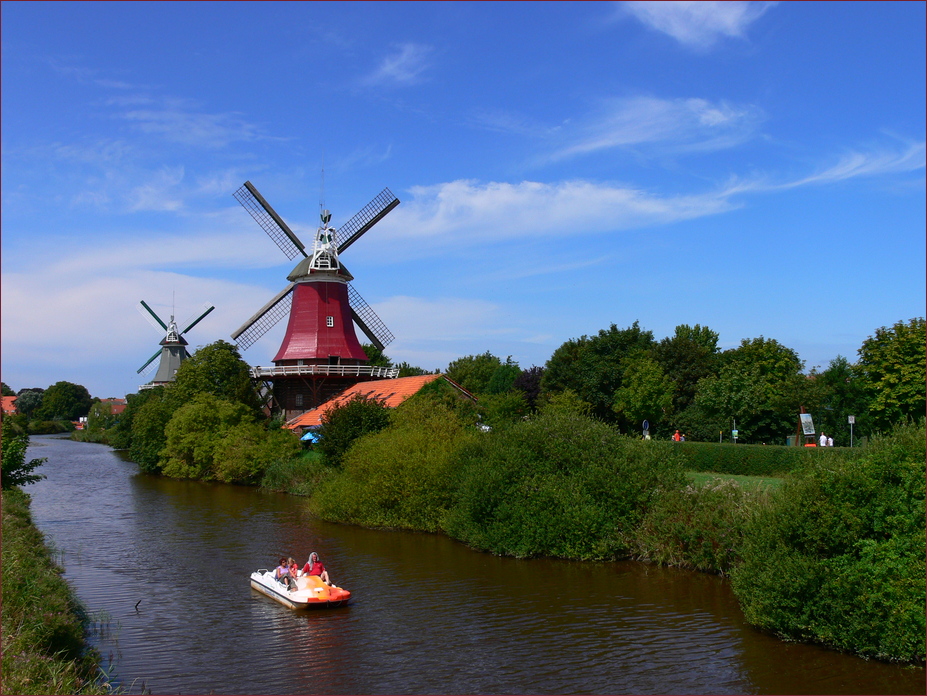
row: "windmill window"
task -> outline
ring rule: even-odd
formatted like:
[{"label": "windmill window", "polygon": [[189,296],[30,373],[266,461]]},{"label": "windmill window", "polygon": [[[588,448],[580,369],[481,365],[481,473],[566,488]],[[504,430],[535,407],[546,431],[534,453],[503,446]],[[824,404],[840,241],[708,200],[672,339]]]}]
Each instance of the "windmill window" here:
[{"label": "windmill window", "polygon": [[296,394],[295,397],[295,404],[296,408],[302,408],[303,404],[303,395],[301,394]]},{"label": "windmill window", "polygon": [[332,316],[327,316],[326,319],[326,326],[330,328],[334,327],[334,317]]}]

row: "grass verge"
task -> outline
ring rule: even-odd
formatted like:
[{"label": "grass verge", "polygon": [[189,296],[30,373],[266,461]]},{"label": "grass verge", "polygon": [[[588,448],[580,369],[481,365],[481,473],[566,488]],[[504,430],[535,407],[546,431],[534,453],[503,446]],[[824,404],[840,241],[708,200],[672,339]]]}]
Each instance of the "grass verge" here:
[{"label": "grass verge", "polygon": [[87,618],[80,604],[61,575],[62,570],[53,560],[42,535],[32,522],[28,495],[16,488],[2,491],[2,690],[6,694],[110,694],[110,685],[101,677],[99,655],[85,644]]}]

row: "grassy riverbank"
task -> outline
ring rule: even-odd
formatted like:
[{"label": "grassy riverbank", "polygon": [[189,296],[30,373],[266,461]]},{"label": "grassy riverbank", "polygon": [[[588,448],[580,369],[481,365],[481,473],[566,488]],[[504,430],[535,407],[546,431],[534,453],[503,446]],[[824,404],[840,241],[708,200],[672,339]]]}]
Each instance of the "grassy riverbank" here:
[{"label": "grassy riverbank", "polygon": [[2,491],[2,694],[111,694],[107,682],[100,680],[99,656],[87,647],[85,640],[87,621],[81,606],[62,576],[60,567],[54,562],[41,534],[31,520],[29,496],[17,488]]}]

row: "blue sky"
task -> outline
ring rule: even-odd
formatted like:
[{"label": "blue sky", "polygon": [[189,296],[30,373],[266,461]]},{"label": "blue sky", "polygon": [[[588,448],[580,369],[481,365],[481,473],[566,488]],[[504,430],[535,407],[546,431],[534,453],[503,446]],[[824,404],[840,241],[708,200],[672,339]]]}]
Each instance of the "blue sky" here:
[{"label": "blue sky", "polygon": [[[855,352],[875,328],[925,314],[925,3],[899,3],[132,3],[3,2],[2,7],[2,380],[16,390],[73,380],[100,397],[129,394],[148,379],[135,373],[161,338],[135,310],[140,300],[182,322],[208,303],[217,309],[188,335],[192,348],[225,338],[284,286],[292,265],[231,196],[250,179],[302,239],[312,238],[322,195],[338,227],[387,185],[403,203],[343,255],[358,290],[397,336],[386,354],[433,371],[461,356],[488,351],[526,367],[543,364],[563,341],[636,321],[660,339],[685,322],[716,330],[725,349],[762,334],[796,350],[809,368]],[[251,365],[268,365],[283,336],[284,321],[243,354]]]}]

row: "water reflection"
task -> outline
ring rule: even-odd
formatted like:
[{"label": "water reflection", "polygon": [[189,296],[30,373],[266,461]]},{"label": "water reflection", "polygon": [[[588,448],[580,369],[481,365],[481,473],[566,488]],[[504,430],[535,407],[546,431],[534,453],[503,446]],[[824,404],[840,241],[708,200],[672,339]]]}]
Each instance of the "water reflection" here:
[{"label": "water reflection", "polygon": [[[62,550],[67,577],[91,612],[108,612],[114,634],[98,640],[103,654],[114,654],[122,681],[138,693],[142,682],[154,693],[412,693],[924,693],[923,671],[870,662],[805,645],[787,644],[746,627],[727,583],[716,577],[632,563],[587,564],[547,559],[517,560],[477,553],[438,535],[375,531],[321,523],[305,516],[301,499],[238,487],[144,476],[105,447],[35,437],[48,479],[30,488],[36,522]],[[259,567],[272,567],[281,555],[293,555],[301,564],[312,550],[319,551],[335,581],[354,593],[351,607],[295,613],[249,588],[249,574]]]}]

